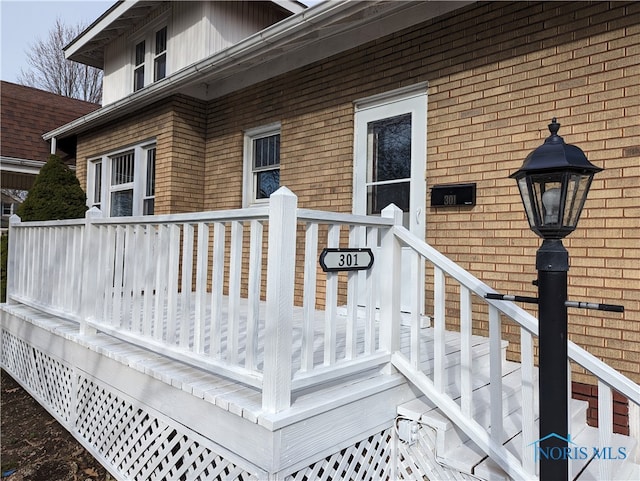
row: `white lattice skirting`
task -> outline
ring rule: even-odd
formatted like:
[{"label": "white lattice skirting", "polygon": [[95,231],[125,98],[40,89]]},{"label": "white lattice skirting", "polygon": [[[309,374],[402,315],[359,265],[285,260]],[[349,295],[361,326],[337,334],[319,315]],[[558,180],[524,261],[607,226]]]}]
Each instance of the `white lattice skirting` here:
[{"label": "white lattice skirting", "polygon": [[411,444],[399,440],[395,429],[390,427],[347,446],[324,458],[288,468],[285,472],[269,473],[155,409],[92,377],[84,371],[42,351],[3,328],[1,339],[1,365],[100,461],[117,479],[145,481],[231,481],[262,480],[313,481],[446,480],[464,480],[475,479],[439,465],[434,455],[434,443],[428,428],[421,426]]},{"label": "white lattice skirting", "polygon": [[90,378],[85,374],[42,352],[8,332],[2,331],[2,366],[10,373],[78,439],[118,479],[128,480],[191,481],[200,480],[241,481],[265,479],[268,474],[252,466],[242,466],[229,460],[230,453],[185,427],[173,422],[161,414]]},{"label": "white lattice skirting", "polygon": [[117,479],[146,481],[239,480],[334,481],[341,480],[362,481],[427,479],[418,465],[407,458],[408,451],[399,442],[392,427],[361,440],[307,466],[291,468],[284,472],[270,474],[156,410],[93,378],[85,372],[34,347],[24,340],[3,329],[2,334],[2,366],[100,461]]}]

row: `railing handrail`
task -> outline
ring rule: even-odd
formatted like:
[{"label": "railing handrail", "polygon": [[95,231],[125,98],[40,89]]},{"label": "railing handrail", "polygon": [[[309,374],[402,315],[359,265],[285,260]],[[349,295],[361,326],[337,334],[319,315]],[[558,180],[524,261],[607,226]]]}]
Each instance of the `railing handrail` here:
[{"label": "railing handrail", "polygon": [[337,223],[348,224],[358,226],[392,226],[393,222],[391,219],[383,217],[352,214],[331,212],[316,210],[299,208],[297,211],[297,217],[299,221],[314,221],[322,223]]},{"label": "railing handrail", "polygon": [[625,376],[587,351],[571,341],[568,341],[568,355],[570,359],[597,377],[602,382],[614,390],[618,392],[634,403],[640,406],[640,385]]},{"label": "railing handrail", "polygon": [[427,259],[430,262],[438,267],[444,272],[474,293],[485,300],[486,303],[493,306],[508,317],[514,319],[522,327],[532,334],[537,336],[538,332],[538,321],[534,316],[512,302],[496,301],[489,299],[484,299],[486,294],[491,293],[496,293],[496,291],[428,244],[420,239],[402,226],[395,226],[394,229],[395,234],[406,246],[411,248]]},{"label": "railing handrail", "polygon": [[144,225],[167,224],[178,224],[206,222],[226,222],[260,220],[267,220],[269,216],[269,206],[257,206],[247,208],[227,210],[172,214],[163,214],[150,216],[120,217],[107,217],[98,219],[92,222],[97,225]]},{"label": "railing handrail", "polygon": [[[400,244],[408,247],[490,306],[490,311],[498,312],[512,320],[531,335],[538,336],[538,320],[528,312],[512,302],[486,299],[486,294],[496,292],[489,286],[403,227],[399,218],[348,214],[298,208],[293,200],[294,194],[289,191],[279,193],[287,207],[278,217],[283,226],[287,227],[290,237],[289,244],[295,245],[296,224],[303,223],[309,224],[348,225],[360,228],[371,227],[383,233],[388,245],[393,237]],[[52,221],[21,222],[17,216],[12,217],[11,228],[70,227],[78,228],[112,226],[195,224],[216,224],[239,223],[255,221],[271,223],[274,212],[273,205],[267,204],[262,206],[231,210],[130,217],[105,218],[90,213],[100,213],[95,209],[90,209],[86,218]],[[249,377],[249,384],[263,389],[263,398],[267,387],[265,409],[275,411],[286,409],[293,390],[316,383],[315,378],[321,381],[326,374],[323,370],[298,373],[292,373],[290,354],[286,348],[271,356],[279,362],[288,356],[289,360],[277,365],[278,375],[259,373],[236,366],[229,367],[217,362],[205,363],[207,367],[228,368],[228,372],[240,373]],[[640,406],[640,386],[579,346],[569,341],[568,358],[594,375],[605,385],[625,396],[631,402]],[[398,353],[397,340],[399,317],[399,297],[389,297],[389,293],[383,291],[381,298],[382,320],[380,326],[379,352],[353,360],[352,364],[338,367],[346,372],[356,367],[391,356],[392,360]],[[267,288],[282,272],[281,260],[285,257],[294,262],[291,249],[286,246],[280,246],[280,254],[273,253],[271,282],[267,281]],[[47,310],[46,298],[41,305],[39,298],[30,299],[21,292],[13,292],[13,284],[9,284],[9,298]],[[390,258],[386,253],[381,253],[380,261],[385,265],[393,266],[399,260]],[[271,310],[281,309],[280,301],[271,295]],[[276,280],[277,284],[294,282],[291,271],[286,279]],[[268,230],[274,235],[283,232],[279,225]],[[290,318],[289,312],[281,312],[277,315],[283,319]],[[92,329],[102,329],[97,323],[88,323]],[[291,292],[286,300],[287,305],[292,305]],[[10,258],[12,272],[17,260]],[[280,330],[280,323],[274,323],[272,328]],[[258,245],[263,242],[258,238],[251,241]],[[68,317],[73,314],[65,311],[64,315]],[[317,242],[317,225],[314,234]],[[282,392],[283,383],[288,385]],[[128,227],[132,232],[138,229]]]},{"label": "railing handrail", "polygon": [[[395,226],[394,230],[398,238],[406,245],[416,251],[477,295],[482,299],[488,293],[497,292],[467,271],[463,269],[434,248],[425,243],[402,226]],[[568,354],[570,359],[589,371],[610,387],[622,394],[636,404],[640,405],[640,386],[573,342],[569,341],[568,348]],[[486,303],[495,307],[501,312],[532,334],[538,336],[538,320],[532,315],[511,301],[496,301],[489,299],[484,299]]]},{"label": "railing handrail", "polygon": [[[399,243],[408,247],[434,266],[434,274],[440,273],[440,296],[443,296],[444,272],[459,283],[462,303],[462,290],[474,293],[489,306],[489,325],[492,356],[491,369],[494,370],[493,351],[497,344],[495,338],[501,339],[499,312],[511,319],[521,328],[523,385],[526,366],[528,418],[525,422],[525,394],[523,386],[523,447],[529,446],[530,442],[535,439],[533,432],[534,419],[532,414],[533,392],[529,385],[533,379],[533,352],[532,335],[538,335],[538,319],[510,301],[496,301],[485,298],[486,294],[496,292],[487,285],[398,224],[391,229]],[[497,457],[495,461],[513,477],[525,479],[534,472],[535,463],[523,454],[522,464],[508,453],[493,450],[488,442],[493,440],[494,425],[501,427],[500,419],[494,420],[494,410],[498,417],[502,415],[502,407],[500,403],[501,375],[498,371],[491,373],[491,386],[497,381],[498,392],[492,399],[491,437],[479,431],[479,427],[473,419],[466,421],[464,416],[465,406],[470,404],[470,384],[467,388],[467,399],[461,398],[461,406],[451,399],[438,384],[435,371],[433,382],[424,382],[419,375],[414,381],[422,386],[426,395],[439,400],[438,404],[451,419],[458,419],[460,426],[479,446],[484,445],[488,455],[492,450]],[[630,431],[637,433],[637,428],[633,427],[640,409],[640,386],[576,344],[568,340],[568,361],[573,361],[598,379],[599,390],[598,395],[600,440],[608,440],[613,432],[612,402],[611,391],[616,391],[626,397],[634,406],[633,414],[629,405]],[[412,352],[411,364],[399,353],[392,353],[392,363],[409,377],[419,372]],[[435,306],[436,330],[444,328],[442,307]],[[469,339],[471,326],[468,320],[463,324],[461,308],[461,335],[464,326],[463,339]],[[602,464],[598,466],[601,479],[607,479],[610,467]],[[471,361],[467,346],[467,362]],[[434,282],[437,294],[439,282]]]},{"label": "railing handrail", "polygon": [[10,219],[12,219],[11,228],[26,228],[49,227],[79,226],[85,226],[85,218],[53,220],[43,221],[22,221],[19,216],[13,214]]}]

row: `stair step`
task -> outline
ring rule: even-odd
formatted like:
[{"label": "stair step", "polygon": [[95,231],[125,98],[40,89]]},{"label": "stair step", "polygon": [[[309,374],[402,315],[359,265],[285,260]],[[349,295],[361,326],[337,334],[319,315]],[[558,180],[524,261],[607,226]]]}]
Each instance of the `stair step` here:
[{"label": "stair step", "polygon": [[[572,399],[571,408],[571,435],[572,441],[581,446],[590,446],[597,442],[597,429],[588,427],[585,422],[588,402]],[[481,479],[502,480],[506,480],[510,479],[498,465],[491,458],[485,457],[473,470],[473,474]],[[506,449],[518,459],[522,459],[523,453],[523,448],[522,433],[520,432],[504,444]],[[584,468],[589,459],[572,459],[570,462],[570,468],[574,476]],[[535,425],[536,433],[540,428],[537,419]],[[530,455],[534,455],[533,446],[526,449],[531,449]]]},{"label": "stair step", "polygon": [[[605,475],[606,479],[613,481],[637,481],[640,477],[640,466],[632,462],[632,455],[637,444],[637,440],[629,436],[617,434],[613,434],[610,445],[611,451],[601,451],[607,459],[600,459],[592,458],[585,468],[583,472],[579,473],[577,480],[582,481],[598,481],[604,478],[600,473],[600,464],[604,462],[604,467],[608,470]],[[586,446],[591,454],[594,446],[599,447],[600,445],[597,428],[588,427],[588,430],[594,432],[592,436],[592,444]],[[624,459],[622,459],[618,449],[624,449],[625,455]],[[576,441],[580,446],[585,446],[584,442],[580,442]]]},{"label": "stair step", "polygon": [[[438,433],[435,444],[438,460],[464,473],[472,474],[474,467],[488,459],[485,453],[472,442],[465,433],[450,420],[426,397],[422,396],[397,407],[398,415],[420,422],[435,429]],[[513,439],[510,451],[520,459],[522,455],[521,427],[522,423],[521,394],[521,373],[518,363],[506,361],[503,364],[504,375],[503,380],[503,443]],[[488,430],[490,426],[490,399],[488,378],[473,375],[473,415],[475,420]],[[584,427],[588,403],[584,401],[572,400],[571,408],[572,422],[572,432],[574,436],[580,433]],[[502,470],[490,460],[493,465],[487,464],[484,469],[488,474],[497,475]],[[449,384],[447,391],[454,391],[453,398],[459,400],[459,387],[455,384]],[[537,395],[533,405],[538,406]],[[533,417],[539,417],[537,411]]]},{"label": "stair step", "polygon": [[[443,375],[447,394],[454,398],[459,396],[459,382],[461,375],[461,370],[459,342],[459,333],[451,333],[458,338],[445,339],[445,355],[443,361],[444,372]],[[490,354],[490,349],[488,339],[477,336],[472,336],[472,378],[474,383],[479,387],[489,382]],[[422,360],[420,364],[420,371],[433,380],[434,362],[433,356],[434,352],[432,342],[429,342],[427,346],[421,346]],[[504,373],[512,371],[514,368],[508,366],[508,361],[506,361],[506,351],[508,343],[504,340],[502,344],[501,359]],[[409,352],[404,352],[405,356],[409,357]]]},{"label": "stair step", "polygon": [[[469,437],[450,420],[427,398],[423,396],[398,407],[398,414],[413,420],[421,422],[437,430],[439,434],[436,439],[436,449],[439,454],[455,448],[468,441]],[[521,372],[517,363],[506,361],[503,364],[503,397],[502,401],[503,415],[505,420],[503,428],[505,441],[521,430],[521,415],[519,411],[521,403]],[[477,376],[472,377],[473,385],[473,418],[487,430],[490,424],[490,385],[488,376]],[[453,399],[459,400],[459,385],[450,385],[446,389]],[[534,406],[538,404],[534,401]]]},{"label": "stair step", "polygon": [[[434,346],[433,329],[430,328],[422,330],[423,334],[421,338],[420,350],[421,356],[421,370],[426,373],[431,373],[433,368],[435,351]],[[460,336],[459,332],[445,331],[445,344],[444,348],[445,352],[444,363],[445,368],[460,365],[460,355],[461,349]],[[479,361],[488,356],[490,351],[489,339],[484,337],[471,335],[472,358],[474,362]],[[501,341],[502,355],[504,361],[506,358],[506,350],[508,346],[508,341]],[[410,342],[403,342],[402,345],[406,347],[401,351],[405,356],[409,357]]]},{"label": "stair step", "polygon": [[[417,421],[424,415],[429,412],[438,409],[425,395],[398,406],[397,410],[398,414],[407,418]],[[460,395],[459,377],[449,376],[444,376],[449,382],[444,390],[454,399],[459,399]],[[472,377],[472,388],[475,397],[476,391],[489,385],[489,377],[488,373],[475,373]],[[519,370],[519,364],[511,361],[503,361],[503,377],[510,375]],[[445,429],[452,424],[450,420],[441,415],[442,422],[447,424],[442,424],[439,428]],[[437,424],[439,419],[435,418],[432,421]]]}]

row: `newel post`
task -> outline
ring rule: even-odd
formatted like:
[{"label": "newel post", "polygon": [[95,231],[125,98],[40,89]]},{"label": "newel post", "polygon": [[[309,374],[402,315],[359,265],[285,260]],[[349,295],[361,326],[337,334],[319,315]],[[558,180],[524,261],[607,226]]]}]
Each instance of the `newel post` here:
[{"label": "newel post", "polygon": [[291,403],[292,349],[292,325],[294,294],[296,251],[297,206],[297,196],[284,186],[270,196],[268,236],[267,281],[264,360],[262,402],[263,410],[274,413],[289,407]]},{"label": "newel post", "polygon": [[[384,232],[381,242],[381,271],[384,275],[384,279],[388,279],[385,285],[381,286],[380,297],[380,311],[381,316],[380,327],[380,348],[392,353],[399,349],[399,344],[401,288],[401,244],[394,232],[393,226]],[[391,218],[395,226],[401,226],[403,211],[393,204],[391,204],[381,211],[382,217]]]},{"label": "newel post", "polygon": [[98,292],[98,277],[102,268],[98,264],[100,244],[99,239],[100,232],[98,227],[94,224],[95,220],[100,220],[103,216],[101,211],[94,206],[85,213],[85,222],[83,240],[81,268],[82,280],[80,302],[80,335],[91,335],[97,333],[96,329],[88,326],[87,321],[95,315],[96,296],[104,294]]},{"label": "newel post", "polygon": [[18,257],[18,249],[22,247],[23,249],[24,240],[18,239],[19,233],[19,230],[15,228],[21,223],[21,218],[13,213],[9,219],[7,270],[6,301],[8,303],[13,303],[12,296],[18,294],[23,294],[18,291],[18,272],[17,272],[19,264],[17,257]]}]

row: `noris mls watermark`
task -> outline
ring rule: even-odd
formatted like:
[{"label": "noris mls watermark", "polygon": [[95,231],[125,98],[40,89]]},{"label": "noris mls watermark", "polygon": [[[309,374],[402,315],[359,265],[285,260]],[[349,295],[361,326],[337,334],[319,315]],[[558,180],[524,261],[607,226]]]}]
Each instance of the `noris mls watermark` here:
[{"label": "noris mls watermark", "polygon": [[[627,458],[627,448],[623,446],[583,446],[576,443],[571,440],[571,435],[564,437],[555,433],[552,433],[544,437],[533,442],[529,446],[533,447],[535,454],[535,460],[586,460],[591,458],[605,460],[623,460]],[[542,446],[542,442],[554,438],[566,442],[567,445],[562,447],[554,446]]]}]

